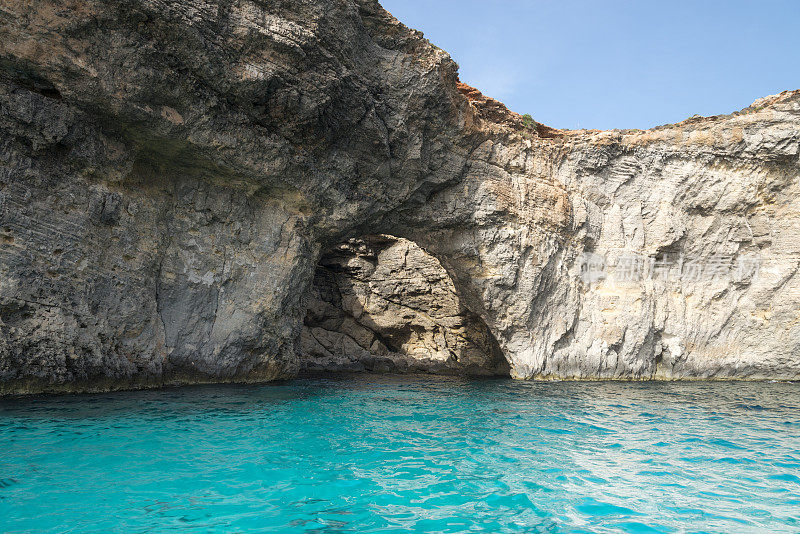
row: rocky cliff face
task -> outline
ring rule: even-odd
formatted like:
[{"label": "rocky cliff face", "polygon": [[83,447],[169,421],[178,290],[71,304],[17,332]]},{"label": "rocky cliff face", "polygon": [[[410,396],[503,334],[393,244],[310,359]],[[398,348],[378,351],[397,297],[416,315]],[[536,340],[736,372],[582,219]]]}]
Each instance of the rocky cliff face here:
[{"label": "rocky cliff face", "polygon": [[[302,328],[321,254],[355,236],[389,234],[415,242],[447,272],[453,293],[442,318],[459,309],[460,326],[431,321],[412,345],[442,348],[429,342],[437,324],[451,338],[460,327],[474,332],[470,347],[495,340],[516,378],[796,378],[800,374],[798,305],[800,92],[789,92],[765,99],[732,116],[694,119],[648,131],[559,131],[528,124],[498,103],[457,82],[456,66],[445,53],[396,21],[373,0],[211,1],[8,0],[0,6],[0,387],[1,391],[89,390],[209,381],[262,380],[291,376],[310,365]],[[397,340],[383,344],[394,362],[409,351]],[[393,288],[382,297],[411,297],[412,290]],[[375,273],[358,269],[361,285]],[[415,315],[407,317],[409,330],[421,320]]]}]

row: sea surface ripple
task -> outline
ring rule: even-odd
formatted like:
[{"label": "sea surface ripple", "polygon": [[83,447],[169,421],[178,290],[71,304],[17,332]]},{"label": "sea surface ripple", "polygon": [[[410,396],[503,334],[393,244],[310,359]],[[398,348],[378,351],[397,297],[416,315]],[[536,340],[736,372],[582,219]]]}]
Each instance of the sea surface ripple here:
[{"label": "sea surface ripple", "polygon": [[787,383],[553,383],[425,377],[364,377],[305,379],[260,386],[214,386],[91,395],[0,398],[0,532],[306,532],[310,533],[369,532],[569,532],[692,533],[800,532],[800,385]]}]

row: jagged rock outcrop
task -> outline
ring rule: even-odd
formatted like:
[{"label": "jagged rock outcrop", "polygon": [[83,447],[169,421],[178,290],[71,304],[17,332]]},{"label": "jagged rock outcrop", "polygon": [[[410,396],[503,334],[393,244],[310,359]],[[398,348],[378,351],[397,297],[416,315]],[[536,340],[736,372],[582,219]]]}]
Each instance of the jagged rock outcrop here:
[{"label": "jagged rock outcrop", "polygon": [[212,1],[108,0],[8,0],[0,8],[0,391],[89,390],[209,381],[262,380],[292,376],[302,368],[297,345],[317,263],[322,252],[355,236],[387,234],[409,239],[434,256],[450,276],[460,306],[487,326],[516,377],[611,378],[796,378],[800,373],[798,303],[800,92],[789,92],[762,100],[732,116],[695,119],[647,131],[561,131],[526,123],[504,106],[457,82],[457,68],[448,55],[396,21],[373,0]]},{"label": "jagged rock outcrop", "polygon": [[508,376],[508,365],[491,333],[481,319],[462,307],[453,283],[438,261],[408,240],[382,235],[352,240],[323,255],[316,272],[308,312],[297,349],[302,370],[308,372],[362,371],[403,373],[416,372],[494,376]]}]

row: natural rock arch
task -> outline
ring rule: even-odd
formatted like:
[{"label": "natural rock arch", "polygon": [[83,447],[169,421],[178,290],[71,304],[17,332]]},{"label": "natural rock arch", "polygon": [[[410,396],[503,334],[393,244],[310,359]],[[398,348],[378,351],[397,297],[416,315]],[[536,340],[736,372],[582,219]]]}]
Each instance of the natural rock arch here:
[{"label": "natural rock arch", "polygon": [[[197,2],[15,0],[4,3],[0,39],[0,376],[0,391],[93,390],[210,381],[255,381],[294,376],[300,367],[294,345],[306,311],[303,302],[321,252],[351,237],[382,232],[412,240],[441,261],[464,304],[487,324],[518,378],[795,378],[800,376],[799,266],[800,246],[800,92],[784,92],[729,116],[694,119],[646,131],[559,131],[529,122],[457,80],[457,67],[448,55],[386,13],[376,0]],[[701,262],[759,256],[764,267],[760,277],[729,272],[708,281],[638,280],[623,286],[579,279],[581,256],[590,252],[614,261],[620,251],[650,261],[676,254]]]}]

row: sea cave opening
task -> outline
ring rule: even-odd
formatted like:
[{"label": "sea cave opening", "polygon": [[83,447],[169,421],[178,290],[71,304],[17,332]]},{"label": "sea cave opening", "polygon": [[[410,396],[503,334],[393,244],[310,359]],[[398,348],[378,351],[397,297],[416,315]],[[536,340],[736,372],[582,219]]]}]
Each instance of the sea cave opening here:
[{"label": "sea cave opening", "polygon": [[388,235],[368,235],[340,244],[325,252],[318,261],[299,344],[302,375],[356,372],[398,374],[417,373],[472,376],[510,376],[510,368],[495,338],[483,320],[465,307],[451,278],[438,260],[412,241]]}]

